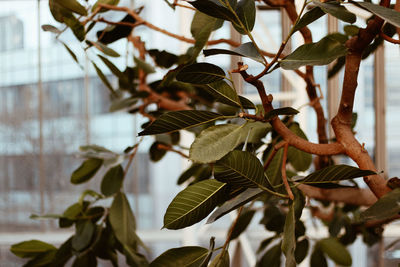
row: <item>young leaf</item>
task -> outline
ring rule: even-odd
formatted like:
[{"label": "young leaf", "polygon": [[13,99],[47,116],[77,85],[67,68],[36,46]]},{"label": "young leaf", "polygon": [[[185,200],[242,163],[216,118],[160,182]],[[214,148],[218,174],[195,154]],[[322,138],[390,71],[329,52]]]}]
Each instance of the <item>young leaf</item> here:
[{"label": "young leaf", "polygon": [[206,57],[209,56],[221,54],[233,55],[245,57],[249,58],[258,62],[263,63],[263,59],[262,57],[257,50],[252,42],[247,42],[232,50],[224,49],[211,49],[203,50],[203,52]]},{"label": "young leaf", "polygon": [[224,250],[216,256],[209,266],[210,267],[229,267],[230,265],[230,261],[229,254],[228,250]]},{"label": "young leaf", "polygon": [[208,251],[206,248],[193,246],[186,246],[188,247],[183,247],[170,249],[165,252],[156,258],[154,261],[150,263],[150,267],[171,267],[182,266],[180,267],[189,266],[197,266],[207,257]]},{"label": "young leaf", "polygon": [[79,41],[83,41],[85,38],[85,30],[83,26],[80,21],[71,14],[69,15],[65,15],[63,18],[64,22],[72,31],[75,36]]},{"label": "young leaf", "polygon": [[71,56],[76,63],[78,63],[79,66],[80,64],[76,55],[65,43],[61,41],[61,42]]},{"label": "young leaf", "polygon": [[55,257],[56,253],[56,250],[52,250],[45,252],[38,255],[24,264],[24,267],[28,267],[32,266],[37,267],[46,266],[50,266],[50,265]]},{"label": "young leaf", "polygon": [[325,12],[322,11],[321,8],[317,7],[315,7],[303,15],[294,27],[293,31],[292,32],[294,33],[299,30],[317,20],[321,17],[325,15]]},{"label": "young leaf", "polygon": [[237,16],[238,16],[240,21],[244,27],[244,29],[240,26],[238,25],[240,24],[233,23],[233,25],[238,32],[242,34],[245,34],[252,31],[255,23],[256,10],[255,5],[255,0],[240,0],[237,4],[236,11],[235,9]]},{"label": "young leaf", "polygon": [[220,160],[215,163],[214,170],[214,178],[222,182],[242,187],[258,187],[262,189],[266,188],[270,189],[272,188],[268,180],[265,176],[263,167],[261,163],[258,158],[249,152],[245,151],[234,150],[228,154]]},{"label": "young leaf", "polygon": [[286,57],[280,62],[280,66],[284,69],[293,70],[297,69],[302,66],[307,65],[326,65],[330,63],[337,58],[343,56],[347,53],[347,49],[342,43],[335,39],[331,36],[327,36],[316,43],[305,44],[299,47],[292,53]]},{"label": "young leaf", "polygon": [[319,241],[317,244],[324,253],[337,264],[340,265],[347,266],[351,266],[352,264],[352,259],[350,254],[346,248],[335,238],[329,237],[331,238],[326,238]]},{"label": "young leaf", "polygon": [[52,0],[56,3],[71,11],[76,13],[82,16],[87,16],[87,12],[86,10],[78,1],[74,0]]},{"label": "young leaf", "polygon": [[195,84],[207,84],[225,79],[225,72],[219,67],[215,65],[208,63],[197,63],[184,67],[176,76],[176,80],[183,82]]},{"label": "young leaf", "polygon": [[189,156],[191,160],[201,163],[206,163],[213,162],[220,159],[235,148],[235,147],[241,143],[243,136],[247,136],[247,132],[242,131],[243,126],[235,124],[224,124],[210,127],[202,131],[192,144],[190,148]]},{"label": "young leaf", "polygon": [[71,183],[74,184],[78,184],[86,182],[95,175],[98,170],[99,170],[103,163],[103,159],[94,158],[90,158],[83,162],[81,166],[72,173],[71,178]]},{"label": "young leaf", "polygon": [[110,169],[108,171],[103,178],[102,182],[101,183],[101,192],[106,196],[110,196],[118,192],[120,189],[122,185],[124,176],[124,171],[121,165],[117,165],[117,166]]},{"label": "young leaf", "polygon": [[372,13],[380,17],[396,27],[400,27],[400,12],[397,11],[393,9],[384,7],[382,6],[367,2],[353,2],[360,6],[368,10]]},{"label": "young leaf", "polygon": [[295,213],[295,204],[296,198],[290,205],[288,213],[287,212],[283,233],[283,237],[282,244],[281,248],[286,257],[286,262],[285,266],[288,267],[292,267],[296,266],[295,255],[296,242],[295,233],[295,226],[296,222]]},{"label": "young leaf", "polygon": [[400,211],[400,188],[396,188],[382,197],[375,203],[365,211],[361,213],[361,217],[364,221],[371,220],[383,220],[391,217],[397,215]]},{"label": "young leaf", "polygon": [[221,119],[229,118],[217,113],[208,111],[192,110],[184,110],[180,111],[176,111],[168,112],[163,114],[159,117],[149,126],[146,129],[139,133],[139,136],[158,134],[164,133],[168,133],[193,127],[210,122]]},{"label": "young leaf", "polygon": [[307,176],[303,179],[297,182],[309,184],[316,183],[327,183],[335,181],[345,180],[352,179],[359,177],[367,176],[377,174],[373,171],[367,170],[362,170],[356,167],[345,165],[332,165],[317,171]]},{"label": "young leaf", "polygon": [[208,219],[206,223],[208,224],[213,222],[217,220],[226,214],[230,212],[260,196],[265,192],[259,188],[248,188],[243,192],[233,199],[230,200],[226,202],[215,210]]},{"label": "young leaf", "polygon": [[335,2],[321,2],[318,0],[313,0],[313,4],[314,4],[319,7],[326,13],[328,13],[337,18],[341,20],[349,23],[353,23],[356,22],[356,15],[350,12],[344,7],[339,4],[341,3]]},{"label": "young leaf", "polygon": [[217,1],[207,0],[195,0],[197,1],[188,2],[192,5],[198,10],[212,17],[218,18],[221,19],[231,21],[234,23],[238,24],[237,18],[236,17],[234,13],[233,13],[227,8],[223,6],[219,3]]},{"label": "young leaf", "polygon": [[163,228],[172,229],[181,229],[192,225],[204,219],[221,201],[225,196],[225,192],[226,184],[213,179],[209,179],[195,184],[188,187],[179,193],[171,202],[164,216],[164,224]]},{"label": "young leaf", "polygon": [[32,258],[42,253],[47,252],[53,250],[57,250],[55,249],[57,248],[50,244],[37,240],[29,240],[31,241],[26,241],[12,245],[10,251],[14,254],[19,257],[24,258]]}]

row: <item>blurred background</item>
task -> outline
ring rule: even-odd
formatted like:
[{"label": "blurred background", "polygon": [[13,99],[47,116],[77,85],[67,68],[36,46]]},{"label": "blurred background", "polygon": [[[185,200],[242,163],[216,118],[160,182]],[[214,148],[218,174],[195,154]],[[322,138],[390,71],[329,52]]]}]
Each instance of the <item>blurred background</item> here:
[{"label": "blurred background", "polygon": [[[58,221],[41,221],[28,219],[31,214],[62,213],[66,207],[74,203],[86,188],[99,189],[100,179],[93,179],[89,184],[74,186],[69,183],[71,172],[78,167],[83,159],[78,158],[79,145],[97,144],[117,152],[121,152],[138,141],[137,134],[145,120],[125,112],[109,112],[110,100],[108,92],[90,64],[90,51],[86,56],[72,33],[65,32],[61,38],[78,56],[79,65],[75,62],[62,44],[54,38],[53,34],[41,30],[41,25],[48,24],[59,26],[53,19],[48,8],[48,0],[0,0],[0,11],[0,266],[20,266],[22,262],[9,252],[9,245],[28,239],[39,239],[59,245],[70,236],[72,232],[58,229]],[[152,250],[152,259],[168,248],[184,245],[203,245],[207,247],[211,236],[217,236],[217,245],[223,242],[226,228],[230,221],[229,215],[211,226],[201,224],[179,231],[161,230],[164,212],[172,199],[180,189],[176,184],[177,177],[190,163],[171,152],[158,163],[150,162],[147,152],[152,141],[148,136],[141,145],[125,182],[125,188],[138,222],[139,234]],[[400,47],[385,42],[385,47],[363,62],[360,72],[356,106],[358,117],[356,129],[357,135],[386,177],[397,176],[400,171],[400,106]],[[307,99],[302,80],[292,73],[276,71],[262,80],[279,105],[289,105],[302,110],[298,120],[312,141],[317,141],[315,113],[307,106]],[[144,1],[134,0],[121,0],[119,4],[135,8],[146,1],[146,7],[140,14],[152,23],[170,31],[190,36],[189,26],[193,15],[190,11],[172,10],[161,0]],[[274,52],[290,28],[287,17],[276,10],[263,7],[258,14],[254,36],[264,50]],[[232,247],[238,266],[252,266],[256,259],[255,253],[258,243],[268,235],[258,224],[255,218],[250,231],[241,237]],[[322,101],[327,113],[331,116],[337,106],[342,73],[327,82],[327,67],[315,67],[316,82],[321,85],[324,97]],[[163,35],[138,27],[133,33],[141,36],[148,48],[156,48],[174,53],[184,52],[188,46]],[[367,248],[359,239],[351,250],[355,259],[355,266],[376,266],[373,252],[383,247]],[[311,25],[316,42],[327,32],[342,31],[342,24],[326,16]],[[124,39],[111,45],[122,55],[115,62],[119,67],[132,63],[134,52]],[[228,70],[239,59],[222,56],[210,60]],[[241,38],[226,24],[213,38]],[[393,248],[384,254],[386,267],[398,262],[399,252]],[[400,236],[398,228],[394,225],[385,231],[385,245]],[[256,103],[259,99],[252,88],[242,85],[241,92]],[[289,47],[296,48],[301,42],[301,37],[296,35]],[[119,20],[124,14],[107,14],[110,20]],[[113,83],[117,84],[105,67],[98,63]],[[163,72],[149,76],[149,80],[162,78]],[[324,235],[315,227],[310,234],[316,236]],[[252,66],[251,72],[256,74],[261,66]],[[188,144],[193,136],[184,135],[184,139]],[[356,25],[365,25],[364,20],[359,18]]]}]

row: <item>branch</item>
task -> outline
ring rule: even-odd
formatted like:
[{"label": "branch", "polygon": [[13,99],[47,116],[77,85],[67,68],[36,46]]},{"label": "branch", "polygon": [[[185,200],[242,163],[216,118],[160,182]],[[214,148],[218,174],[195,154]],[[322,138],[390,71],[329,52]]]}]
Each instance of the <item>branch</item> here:
[{"label": "branch", "polygon": [[162,144],[158,144],[157,147],[158,149],[174,152],[180,155],[185,158],[189,159],[189,156],[188,156],[180,151],[172,148],[171,146],[166,145]]},{"label": "branch", "polygon": [[[300,137],[295,134],[289,129],[286,126],[278,117],[274,117],[270,122],[276,132],[286,141],[291,145],[305,152],[317,155],[335,155],[344,153],[344,147],[340,143],[322,144],[316,144],[308,141]],[[273,99],[272,95],[267,95],[263,83],[259,80],[252,80],[252,76],[248,75],[244,66],[242,62],[238,62],[238,71],[242,76],[245,81],[255,86],[260,96],[265,113],[273,110],[272,101]]]},{"label": "branch", "polygon": [[[124,23],[125,26],[135,27],[139,25],[143,25],[151,29],[164,34],[175,39],[191,44],[195,44],[196,40],[180,35],[170,32],[155,25],[145,20],[132,10],[126,7],[120,7],[111,5],[103,4],[99,4],[99,7],[103,7],[111,10],[124,12],[132,16],[136,21],[136,23]],[[229,39],[222,38],[220,39],[207,41],[207,45],[215,45],[223,43],[229,44],[230,46],[237,47],[241,45],[240,43],[234,41]],[[265,51],[261,51],[264,56],[271,57],[275,57],[276,54]],[[102,19],[102,22],[113,24],[116,24],[109,21]]]},{"label": "branch", "polygon": [[304,184],[298,184],[297,187],[300,190],[307,196],[314,199],[330,201],[338,202],[342,202],[348,204],[362,206],[370,206],[374,204],[377,200],[374,194],[369,189],[355,188],[340,188],[328,189],[316,187]]},{"label": "branch", "polygon": [[391,43],[396,44],[400,44],[400,40],[397,40],[389,36],[388,36],[382,32],[381,31],[380,35],[382,38]]},{"label": "branch", "polygon": [[294,200],[294,196],[287,179],[286,170],[286,162],[287,158],[288,146],[289,146],[287,142],[286,142],[284,146],[284,149],[282,163],[281,169],[282,179],[289,197],[292,200]]}]

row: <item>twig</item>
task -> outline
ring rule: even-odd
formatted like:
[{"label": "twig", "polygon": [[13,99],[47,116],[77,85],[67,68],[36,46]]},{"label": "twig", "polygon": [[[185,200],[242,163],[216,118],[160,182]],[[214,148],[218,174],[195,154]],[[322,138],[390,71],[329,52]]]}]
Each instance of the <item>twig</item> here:
[{"label": "twig", "polygon": [[289,144],[286,142],[284,146],[283,156],[282,163],[281,171],[283,183],[284,183],[286,191],[287,191],[288,195],[291,200],[294,200],[294,196],[287,179],[286,170],[286,165],[287,155]]},{"label": "twig", "polygon": [[100,12],[101,8],[99,5],[90,16],[85,19],[82,23],[83,26],[85,26],[89,21],[93,20],[94,17]]},{"label": "twig", "polygon": [[380,35],[382,38],[391,43],[396,44],[400,44],[400,40],[395,39],[387,35],[382,32],[381,31]]},{"label": "twig", "polygon": [[287,144],[287,142],[285,141],[281,141],[281,142],[274,146],[273,149],[273,150],[267,160],[265,164],[264,165],[264,170],[268,170],[267,169],[272,161],[275,155],[279,149],[283,147],[283,146]]},{"label": "twig", "polygon": [[249,119],[257,121],[266,122],[265,118],[264,117],[250,114],[241,112],[242,113],[237,114],[242,118]]},{"label": "twig", "polygon": [[136,143],[133,151],[133,152],[130,154],[129,159],[124,171],[124,176],[126,175],[133,160],[133,159],[135,156],[138,150],[138,148],[140,144],[143,139],[142,137],[137,144]]},{"label": "twig", "polygon": [[234,229],[237,223],[241,213],[244,207],[245,206],[241,206],[238,211],[237,216],[230,229],[228,233],[227,238],[223,246],[222,251],[225,251],[231,240],[231,237]]},{"label": "twig", "polygon": [[156,148],[164,150],[174,152],[180,155],[185,158],[189,159],[189,156],[178,150],[173,149],[171,146],[166,145],[162,144],[158,144]]}]

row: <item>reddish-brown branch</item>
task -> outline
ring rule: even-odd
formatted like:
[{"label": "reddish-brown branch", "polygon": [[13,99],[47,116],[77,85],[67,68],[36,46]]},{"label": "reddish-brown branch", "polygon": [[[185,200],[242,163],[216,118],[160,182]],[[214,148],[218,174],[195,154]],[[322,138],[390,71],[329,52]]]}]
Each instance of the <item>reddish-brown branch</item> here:
[{"label": "reddish-brown branch", "polygon": [[284,146],[284,148],[282,162],[281,170],[282,180],[284,184],[286,190],[290,199],[293,200],[294,200],[294,196],[287,179],[286,170],[286,165],[288,149],[288,143],[286,142]]},{"label": "reddish-brown branch", "polygon": [[348,187],[350,188],[342,188],[328,189],[316,187],[304,184],[300,184],[296,187],[299,189],[307,196],[314,199],[330,201],[346,203],[347,204],[362,206],[370,206],[375,203],[377,199],[373,193],[368,189],[354,188]]},{"label": "reddish-brown branch", "polygon": [[382,32],[381,31],[380,35],[382,38],[391,43],[396,44],[400,44],[400,40],[395,39],[389,36],[388,36]]},{"label": "reddish-brown branch", "polygon": [[264,170],[268,170],[267,169],[272,161],[278,150],[287,144],[287,142],[285,141],[281,141],[281,142],[274,146],[273,149],[266,162],[264,165]]},{"label": "reddish-brown branch", "polygon": [[175,149],[170,146],[162,144],[158,144],[157,147],[158,149],[174,152],[180,155],[185,158],[189,159],[189,156],[180,151]]},{"label": "reddish-brown branch", "polygon": [[[274,129],[274,130],[278,132],[281,137],[291,145],[305,152],[317,155],[335,155],[344,153],[344,148],[341,144],[337,143],[325,144],[316,144],[308,141],[300,137],[295,134],[289,129],[286,126],[278,117],[274,117],[270,122]],[[272,102],[273,98],[272,95],[267,95],[263,83],[259,80],[253,80],[251,76],[247,74],[246,70],[247,69],[243,67],[243,63],[239,62],[238,65],[238,69],[245,81],[255,86],[259,94],[265,113],[273,110]]]}]

